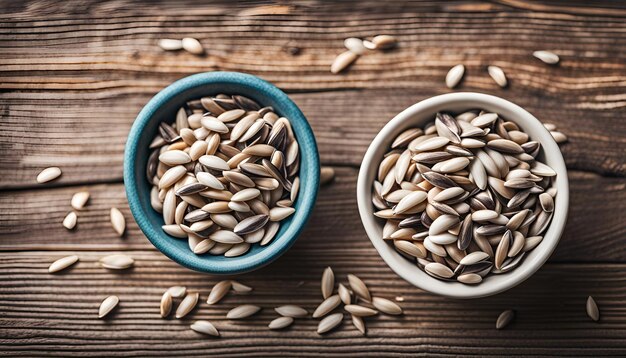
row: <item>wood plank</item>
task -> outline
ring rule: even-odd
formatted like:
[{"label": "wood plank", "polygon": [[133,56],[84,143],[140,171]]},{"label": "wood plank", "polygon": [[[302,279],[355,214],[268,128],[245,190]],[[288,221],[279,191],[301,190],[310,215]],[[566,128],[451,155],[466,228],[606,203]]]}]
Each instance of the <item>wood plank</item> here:
[{"label": "wood plank", "polygon": [[[47,166],[56,165],[62,167],[64,174],[56,184],[69,184],[120,181],[122,176],[123,153],[127,134],[136,115],[149,98],[146,94],[123,95],[101,98],[102,91],[89,94],[78,92],[65,94],[61,97],[50,92],[0,93],[8,103],[0,106],[0,114],[3,124],[0,128],[0,150],[14,155],[0,156],[0,166],[6,171],[0,179],[0,188],[36,187],[35,178],[38,172]],[[413,103],[443,92],[419,88],[407,90],[394,90],[337,91],[314,93],[297,93],[290,95],[304,112],[313,128],[323,163],[357,166],[371,141],[388,120]],[[572,98],[558,94],[534,94],[513,88],[502,96],[516,102],[545,122],[555,123],[571,140],[562,147],[568,168],[622,176],[626,174],[626,163],[623,155],[626,151],[626,126],[622,123],[620,114],[626,114],[626,108],[610,111],[580,107],[579,97]],[[32,94],[44,96],[34,101],[23,97]]]},{"label": "wood plank", "polygon": [[[318,255],[293,249],[273,265],[238,279],[256,289],[250,296],[230,295],[217,305],[210,306],[205,303],[210,288],[219,279],[181,268],[156,252],[132,251],[137,264],[131,271],[118,273],[98,268],[96,261],[104,252],[81,252],[81,262],[67,272],[54,275],[46,273],[49,262],[70,252],[28,252],[0,254],[0,279],[3,289],[0,295],[0,331],[3,352],[10,355],[26,354],[40,356],[65,355],[80,351],[93,356],[108,355],[199,356],[209,354],[222,356],[277,355],[313,356],[321,353],[352,356],[465,354],[496,355],[621,355],[626,347],[626,312],[621,306],[626,297],[626,264],[548,264],[528,281],[506,293],[489,298],[469,301],[451,300],[425,293],[402,281],[379,260],[373,260],[354,248],[347,248],[351,255]],[[315,332],[318,319],[297,319],[293,327],[281,332],[270,331],[265,326],[278,315],[271,308],[288,303],[301,305],[311,313],[320,301],[319,280],[322,270],[327,265],[332,265],[338,281],[346,283],[345,274],[355,273],[367,283],[374,295],[391,298],[402,296],[405,315],[396,317],[382,315],[365,319],[368,329],[367,337],[361,336],[346,317],[338,330],[320,338]],[[191,315],[181,320],[160,318],[158,312],[160,296],[171,285],[184,285],[201,293],[201,302]],[[263,306],[261,313],[244,320],[234,321],[225,319],[226,311],[244,302]],[[192,332],[187,326],[197,319],[209,319],[221,330],[222,338],[211,339]],[[122,301],[110,319],[98,320],[96,314],[100,301],[109,294],[117,294]],[[518,313],[515,322],[505,330],[495,331],[495,318],[503,309],[514,309]],[[584,305],[588,294],[595,296],[601,310],[601,320],[598,324],[586,317]]]},{"label": "wood plank", "polygon": [[[148,249],[152,247],[135,224],[126,203],[124,189],[121,184],[111,184],[62,188],[0,192],[0,250],[129,250]],[[570,211],[565,233],[553,257],[552,261],[580,261],[623,262],[626,258],[626,244],[623,239],[626,232],[623,213],[626,209],[626,192],[622,178],[608,178],[584,172],[570,172]],[[314,213],[304,232],[293,250],[312,253],[319,257],[323,255],[335,255],[348,257],[352,254],[346,247],[367,253],[368,259],[381,261],[366,236],[358,214],[355,195],[357,170],[352,168],[336,168],[337,177],[334,183],[321,189]],[[77,229],[70,232],[62,227],[61,222],[70,209],[69,202],[73,192],[88,189],[92,195],[86,210],[79,212]],[[126,217],[128,225],[127,236],[123,239],[118,239],[110,225],[109,211],[112,206],[120,208]]]}]

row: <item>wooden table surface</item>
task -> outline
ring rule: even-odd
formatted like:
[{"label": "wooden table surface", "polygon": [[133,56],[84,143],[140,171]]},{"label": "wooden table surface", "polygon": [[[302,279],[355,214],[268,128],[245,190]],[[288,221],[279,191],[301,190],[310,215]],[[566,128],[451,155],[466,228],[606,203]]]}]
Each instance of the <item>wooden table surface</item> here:
[{"label": "wooden table surface", "polygon": [[[1,1],[0,44],[0,354],[14,356],[62,356],[80,354],[95,356],[316,355],[371,356],[394,355],[626,355],[626,90],[626,4],[622,2],[528,2],[513,0],[490,2],[301,2],[268,7],[263,3],[164,1],[149,3],[137,1],[6,1]],[[355,186],[359,165],[369,142],[386,122],[405,107],[430,96],[451,92],[442,81],[449,68],[463,62],[468,72],[457,90],[490,93],[519,103],[543,121],[555,123],[570,139],[562,148],[569,171],[571,203],[566,231],[554,255],[536,275],[516,288],[493,297],[469,301],[447,299],[421,291],[396,276],[379,257],[364,232],[357,213]],[[288,92],[309,119],[316,135],[323,165],[335,167],[336,182],[321,189],[312,219],[294,247],[270,267],[237,278],[255,288],[252,296],[230,296],[215,307],[205,303],[209,289],[220,279],[181,268],[152,247],[135,224],[127,206],[122,179],[123,152],[127,133],[137,113],[153,95],[173,81],[194,73],[215,70],[243,71],[263,77]],[[402,317],[379,316],[367,320],[368,336],[362,336],[346,318],[340,329],[321,337],[315,333],[317,320],[305,318],[283,332],[267,330],[275,306],[294,302],[312,311],[320,301],[319,281],[323,268],[330,265],[342,283],[349,272],[362,277],[376,296],[404,298]],[[332,76],[328,69],[346,37],[366,37],[381,33],[396,35],[400,42],[397,50],[363,56],[348,72]],[[201,305],[185,319],[160,319],[158,309],[161,292],[175,284],[201,291]],[[158,38],[197,37],[209,52],[204,58],[184,53],[165,53],[156,46]],[[93,195],[73,232],[61,227],[72,193],[86,189]],[[119,273],[101,269],[95,264],[102,255],[123,252],[137,259],[134,269]],[[226,311],[243,302],[264,306],[262,313],[243,321],[225,320]],[[126,238],[116,238],[107,216],[112,205],[121,209],[129,223]],[[110,293],[120,296],[121,305],[109,320],[97,320],[98,303]],[[220,339],[207,338],[188,329],[196,319],[210,319],[223,332]],[[47,268],[54,259],[78,253],[81,262],[63,274],[48,275]],[[36,173],[49,165],[61,166],[64,176],[48,185],[35,184]],[[507,89],[498,88],[485,72],[489,63],[503,67],[511,83]],[[556,51],[563,61],[557,66],[547,66],[530,55],[541,48]],[[495,317],[504,309],[517,310],[517,320],[505,330],[494,330]],[[593,322],[584,314],[587,295],[593,295],[601,309],[601,322]]]}]

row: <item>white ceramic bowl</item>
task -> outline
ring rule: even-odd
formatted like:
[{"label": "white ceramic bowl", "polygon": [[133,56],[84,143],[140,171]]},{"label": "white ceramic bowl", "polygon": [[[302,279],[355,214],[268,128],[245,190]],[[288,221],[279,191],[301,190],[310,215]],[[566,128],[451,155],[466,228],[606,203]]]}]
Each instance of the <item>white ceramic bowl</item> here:
[{"label": "white ceramic bowl", "polygon": [[[364,157],[359,173],[357,187],[357,196],[360,215],[367,234],[378,252],[391,269],[407,281],[424,290],[444,296],[456,298],[476,298],[497,294],[513,287],[527,279],[544,264],[556,247],[565,226],[568,211],[569,191],[566,167],[558,146],[539,120],[518,105],[498,97],[484,94],[467,92],[445,94],[426,99],[404,110],[387,123],[371,143]],[[473,109],[481,109],[497,113],[506,119],[514,122],[534,140],[540,142],[542,147],[539,158],[557,172],[556,187],[558,191],[555,200],[554,215],[541,243],[534,249],[528,252],[520,265],[507,273],[487,276],[482,282],[476,285],[468,285],[457,282],[450,282],[439,280],[428,275],[415,264],[396,252],[395,248],[382,239],[383,222],[373,215],[374,209],[372,203],[372,186],[379,164],[394,138],[404,130],[410,127],[422,127],[429,122],[434,120],[435,114],[440,111],[447,111],[457,113]]]}]

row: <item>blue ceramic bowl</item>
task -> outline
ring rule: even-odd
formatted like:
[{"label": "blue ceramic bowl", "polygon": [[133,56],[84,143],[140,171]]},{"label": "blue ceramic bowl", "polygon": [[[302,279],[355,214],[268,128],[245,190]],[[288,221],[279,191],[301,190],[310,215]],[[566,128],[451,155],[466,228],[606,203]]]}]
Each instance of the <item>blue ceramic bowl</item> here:
[{"label": "blue ceramic bowl", "polygon": [[[154,246],[172,260],[190,269],[213,274],[234,274],[252,271],[270,263],[287,251],[295,241],[309,218],[315,204],[319,183],[319,157],[313,132],[301,111],[287,95],[275,86],[257,77],[247,74],[231,72],[212,72],[193,75],[177,81],[164,89],[151,99],[138,115],[130,131],[125,149],[124,164],[124,180],[128,202],[132,213],[139,227]],[[149,153],[149,144],[158,131],[158,124],[163,121],[170,123],[174,120],[176,111],[187,101],[205,96],[211,96],[219,93],[240,94],[253,99],[263,106],[272,106],[278,115],[287,117],[290,121],[300,149],[300,187],[298,196],[294,206],[296,210],[292,216],[282,222],[280,229],[271,243],[263,247],[257,244],[252,246],[249,252],[242,256],[231,258],[206,254],[197,256],[189,249],[187,240],[176,239],[163,232],[161,227],[164,223],[161,215],[152,209],[150,202],[151,185],[145,177],[145,170]]]}]

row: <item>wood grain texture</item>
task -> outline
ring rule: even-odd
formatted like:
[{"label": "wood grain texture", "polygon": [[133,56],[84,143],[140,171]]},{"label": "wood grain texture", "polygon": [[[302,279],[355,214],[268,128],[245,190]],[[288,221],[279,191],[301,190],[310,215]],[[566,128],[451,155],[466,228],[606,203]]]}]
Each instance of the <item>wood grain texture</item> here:
[{"label": "wood grain texture", "polygon": [[[153,248],[132,219],[125,197],[123,184],[105,184],[89,186],[0,192],[0,250],[8,251],[39,250],[144,250]],[[570,182],[570,207],[569,218],[563,238],[551,260],[555,261],[610,262],[623,262],[626,258],[624,215],[626,208],[626,185],[622,178],[610,178],[584,172],[571,171],[569,176]],[[364,231],[358,212],[355,194],[357,169],[336,167],[336,181],[330,185],[321,188],[312,218],[294,249],[309,253],[319,258],[330,254],[349,260],[355,253],[344,248],[357,248],[360,255],[367,253],[367,260],[380,260]],[[73,193],[80,190],[89,190],[92,197],[84,210],[78,212],[78,224],[75,230],[69,231],[62,227],[61,222],[70,209],[69,202]],[[127,233],[123,239],[117,238],[110,224],[109,211],[112,206],[120,208],[127,219]]]},{"label": "wood grain texture", "polygon": [[[0,356],[55,356],[331,356],[626,356],[626,242],[626,181],[626,126],[623,119],[626,115],[626,5],[613,1],[458,1],[312,1],[280,2],[184,1],[88,0],[57,2],[45,0],[14,1],[0,0],[0,297]],[[517,103],[543,121],[555,123],[571,140],[562,147],[570,178],[570,211],[565,233],[551,260],[526,283],[495,297],[469,301],[449,300],[420,291],[397,277],[379,257],[363,231],[354,197],[357,171],[367,146],[384,124],[407,106],[433,95],[450,92],[443,80],[449,68],[461,62],[467,66],[466,76],[456,90],[492,93]],[[314,129],[323,163],[336,167],[336,182],[321,189],[312,219],[294,247],[270,267],[237,278],[256,289],[250,297],[230,295],[217,306],[205,304],[210,287],[219,279],[181,268],[153,248],[131,218],[121,181],[124,143],[135,116],[153,95],[175,80],[194,73],[214,70],[240,71],[258,75],[285,90],[302,109]],[[366,319],[368,335],[363,338],[346,318],[339,329],[323,337],[316,334],[317,319],[301,319],[284,332],[269,331],[266,326],[276,315],[271,308],[284,304],[300,304],[311,313],[321,300],[319,281],[324,267],[331,265],[341,283],[350,272],[363,278],[374,294],[392,299],[401,295],[405,315],[398,317],[379,316]],[[345,73],[331,76],[329,68],[347,36],[366,37],[381,33],[396,35],[400,42],[397,49],[364,55]],[[159,318],[158,305],[162,292],[171,285],[184,285],[201,293],[201,305],[183,320]],[[155,45],[159,38],[197,37],[208,51],[200,58],[183,52],[164,53]],[[93,194],[87,207],[78,213],[77,230],[67,232],[61,224],[73,192],[87,189]],[[101,256],[120,251],[136,258],[136,267],[122,272],[107,271],[96,264]],[[259,304],[264,311],[244,321],[225,320],[226,311],[241,303]],[[117,238],[108,220],[111,206],[121,208],[129,225],[125,238]],[[195,319],[210,319],[222,333],[222,339],[211,339],[188,329]],[[108,320],[96,319],[100,301],[109,294],[118,294],[122,303]],[[79,255],[81,261],[66,272],[50,275],[46,269],[55,259],[71,254]],[[34,183],[38,171],[53,164],[64,169],[60,180],[42,186]],[[490,63],[504,68],[510,87],[500,90],[485,72]],[[517,310],[517,320],[505,330],[495,331],[495,319],[504,308]],[[547,66],[530,55],[541,48],[557,52],[562,60],[558,66]],[[599,324],[585,316],[585,299],[593,294],[602,312]],[[298,47],[297,56],[288,49]]]},{"label": "wood grain texture", "polygon": [[[200,356],[208,354],[223,356],[313,356],[322,351],[332,355],[353,356],[467,354],[492,355],[620,355],[626,348],[626,314],[622,307],[626,296],[626,266],[622,264],[548,264],[531,279],[506,293],[491,298],[468,301],[451,300],[427,294],[398,279],[382,261],[363,256],[358,248],[348,248],[353,259],[334,255],[312,255],[307,251],[291,250],[275,264],[240,279],[256,289],[248,296],[231,295],[213,307],[206,304],[209,289],[221,278],[211,278],[182,268],[154,252],[137,251],[129,253],[136,259],[136,266],[127,272],[111,272],[97,266],[97,259],[106,252],[81,252],[81,262],[66,272],[53,275],[47,273],[47,264],[67,252],[0,253],[0,281],[4,289],[0,295],[0,333],[4,341],[13,343],[3,347],[7,354],[14,355],[25,349],[37,356],[65,355],[73,352],[96,356],[139,355],[166,356]],[[318,282],[326,265],[331,265],[339,282],[347,283],[347,273],[355,273],[364,280],[374,295],[392,299],[401,295],[404,315],[397,317],[381,315],[366,319],[368,334],[364,338],[351,324],[347,315],[338,330],[321,337],[315,333],[318,319],[298,319],[291,328],[281,332],[271,331],[265,326],[277,315],[272,308],[288,303],[301,305],[311,313],[322,300]],[[181,320],[160,318],[158,310],[161,293],[171,285],[182,285],[201,293],[200,304],[189,316]],[[225,320],[227,310],[245,302],[263,307],[262,312],[245,320]],[[190,330],[188,326],[197,319],[211,320],[223,335],[218,339],[207,338]],[[120,305],[108,319],[98,321],[96,314],[101,300],[112,293],[120,296]],[[517,318],[506,330],[495,331],[495,319],[504,308],[517,310]],[[588,294],[593,294],[601,310],[601,322],[590,321],[585,312],[585,301]]]},{"label": "wood grain texture", "polygon": [[[0,156],[0,166],[6,169],[6,174],[0,177],[0,188],[20,188],[37,187],[35,180],[37,173],[47,166],[56,165],[63,169],[63,175],[55,184],[75,184],[101,182],[120,182],[122,177],[123,153],[127,134],[137,113],[149,99],[148,95],[120,95],[112,98],[98,99],[96,94],[67,93],[60,98],[45,99],[34,103],[30,100],[5,98],[14,104],[4,106],[3,124],[0,128],[0,151],[15,153],[15,156]],[[323,164],[359,166],[368,145],[381,128],[394,116],[413,103],[439,93],[423,89],[400,90],[334,91],[291,95],[312,124]],[[614,176],[626,176],[626,128],[619,113],[626,114],[625,110],[601,110],[579,109],[579,102],[567,100],[557,95],[534,98],[513,89],[501,95],[523,106],[542,121],[556,124],[569,138],[569,142],[561,146],[568,169],[589,171]],[[15,92],[14,97],[22,94]]]}]

